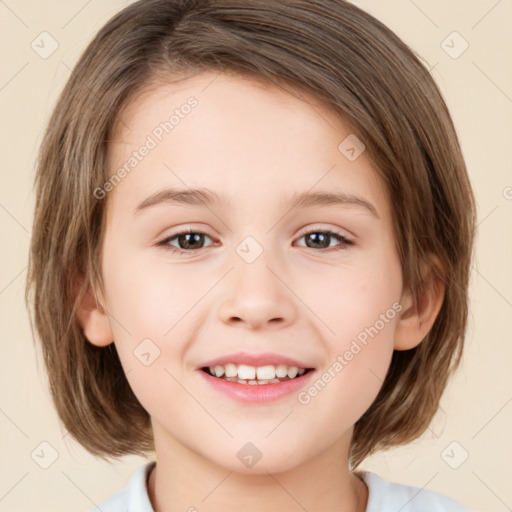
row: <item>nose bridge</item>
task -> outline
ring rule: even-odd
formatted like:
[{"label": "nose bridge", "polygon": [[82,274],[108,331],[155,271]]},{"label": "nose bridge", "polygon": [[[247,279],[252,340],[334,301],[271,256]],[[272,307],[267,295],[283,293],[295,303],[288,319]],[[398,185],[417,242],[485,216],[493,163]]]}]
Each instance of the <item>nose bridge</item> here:
[{"label": "nose bridge", "polygon": [[257,295],[268,295],[278,293],[281,284],[275,275],[276,271],[274,267],[279,267],[276,257],[276,249],[271,247],[272,241],[272,237],[261,235],[248,235],[239,243],[235,250],[236,254],[233,273],[236,284],[235,290]]},{"label": "nose bridge", "polygon": [[262,235],[247,235],[235,249],[233,269],[229,280],[231,284],[227,286],[226,293],[222,300],[220,313],[224,321],[241,321],[254,327],[271,321],[285,323],[292,321],[294,314],[294,305],[284,279],[279,277],[281,265],[279,264],[280,258],[275,258],[276,252],[271,246],[273,237]]}]

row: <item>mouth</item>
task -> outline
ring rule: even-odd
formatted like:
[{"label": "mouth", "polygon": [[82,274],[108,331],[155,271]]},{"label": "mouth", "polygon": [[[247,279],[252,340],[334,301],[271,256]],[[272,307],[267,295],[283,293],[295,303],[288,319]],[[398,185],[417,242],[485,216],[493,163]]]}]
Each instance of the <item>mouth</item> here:
[{"label": "mouth", "polygon": [[229,363],[203,367],[202,366],[201,370],[212,377],[226,381],[246,385],[260,385],[277,384],[288,381],[298,379],[304,375],[314,370],[314,368],[305,368],[283,364],[274,365],[272,364],[260,366],[254,366],[242,364]]},{"label": "mouth", "polygon": [[283,400],[287,400],[301,389],[307,386],[315,374],[315,369],[303,361],[272,353],[259,354],[237,353],[204,362],[196,369],[202,380],[209,390],[241,403],[250,404],[260,404]]}]

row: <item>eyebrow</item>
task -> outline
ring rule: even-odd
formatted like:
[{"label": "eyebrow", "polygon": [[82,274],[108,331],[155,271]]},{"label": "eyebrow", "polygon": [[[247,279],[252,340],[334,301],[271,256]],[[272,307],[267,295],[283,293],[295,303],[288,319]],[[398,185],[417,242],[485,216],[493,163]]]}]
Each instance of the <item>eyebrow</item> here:
[{"label": "eyebrow", "polygon": [[[207,188],[191,189],[185,189],[167,188],[156,192],[145,199],[134,209],[134,216],[147,208],[162,204],[177,204],[209,207],[222,202],[222,198],[215,192]],[[317,206],[336,206],[341,205],[358,206],[364,208],[375,217],[381,219],[374,205],[365,199],[354,194],[343,192],[327,192],[319,191],[317,192],[310,192],[296,193],[291,196],[289,200],[290,209],[297,208],[305,208]]]}]

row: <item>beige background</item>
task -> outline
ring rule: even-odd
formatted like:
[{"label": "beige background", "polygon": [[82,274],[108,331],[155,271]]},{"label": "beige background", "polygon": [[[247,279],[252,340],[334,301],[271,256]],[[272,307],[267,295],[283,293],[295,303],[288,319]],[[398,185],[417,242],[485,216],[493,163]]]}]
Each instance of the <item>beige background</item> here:
[{"label": "beige background", "polygon": [[[451,1],[403,0],[388,1],[362,0],[356,3],[384,22],[426,60],[446,99],[459,134],[478,201],[477,257],[472,272],[470,321],[464,363],[443,398],[443,409],[424,436],[414,444],[371,457],[361,467],[379,473],[382,477],[443,492],[475,510],[500,512],[512,509],[512,335],[509,328],[512,315],[512,79],[512,0]],[[112,465],[95,459],[72,440],[60,426],[49,398],[42,360],[37,363],[23,298],[33,207],[32,185],[36,152],[46,122],[55,101],[79,55],[100,27],[115,13],[130,2],[97,0],[50,1],[0,0],[2,63],[0,70],[1,144],[0,230],[2,242],[0,274],[1,397],[0,404],[0,436],[3,456],[0,474],[0,511],[58,511],[86,510],[124,486],[131,475],[145,460],[135,456]],[[44,59],[32,47],[46,37],[45,49],[51,48],[49,36],[39,36],[45,30],[58,42],[58,49]],[[457,52],[463,43],[455,31],[470,45],[458,58],[453,58],[442,48],[443,40]],[[52,449],[58,457],[52,464]],[[40,466],[51,463],[46,470]]]}]

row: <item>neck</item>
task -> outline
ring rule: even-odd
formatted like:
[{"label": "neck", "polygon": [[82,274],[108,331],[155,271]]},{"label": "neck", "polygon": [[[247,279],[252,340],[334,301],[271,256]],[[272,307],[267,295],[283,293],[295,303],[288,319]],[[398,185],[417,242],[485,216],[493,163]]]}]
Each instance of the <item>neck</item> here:
[{"label": "neck", "polygon": [[155,512],[207,510],[211,512],[221,512],[239,511],[242,507],[245,512],[260,512],[264,510],[276,510],[290,512],[300,512],[318,510],[329,512],[365,512],[368,498],[368,490],[365,483],[348,469],[348,448],[351,436],[346,436],[316,456],[286,471],[271,473],[263,470],[259,473],[243,474],[223,467],[189,449],[174,438],[157,436],[158,432],[154,424],[156,465],[149,477],[148,490],[150,501]]}]

